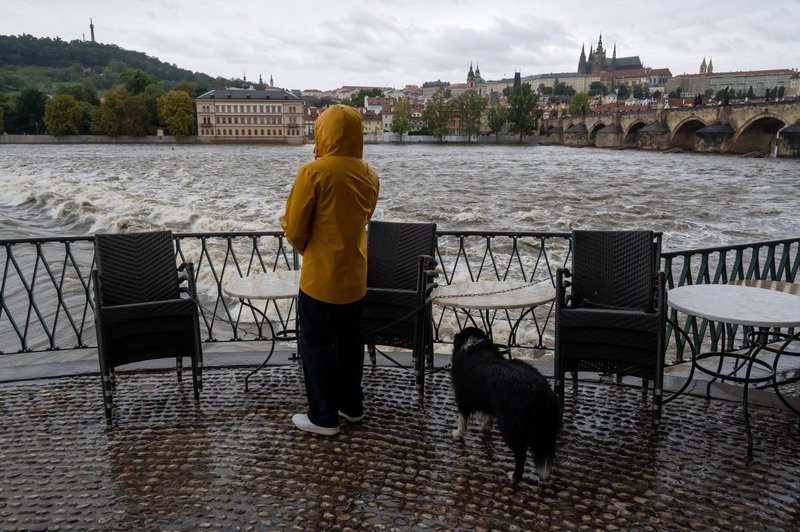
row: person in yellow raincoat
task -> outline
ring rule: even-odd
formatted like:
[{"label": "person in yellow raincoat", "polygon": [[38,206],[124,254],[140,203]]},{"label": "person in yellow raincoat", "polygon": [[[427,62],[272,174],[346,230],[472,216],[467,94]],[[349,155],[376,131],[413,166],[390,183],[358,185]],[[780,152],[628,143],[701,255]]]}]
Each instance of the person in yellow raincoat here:
[{"label": "person in yellow raincoat", "polygon": [[291,420],[301,430],[331,436],[339,432],[340,416],[350,422],[360,421],[363,415],[363,395],[361,387],[364,357],[364,346],[360,328],[367,273],[366,226],[374,213],[379,193],[379,177],[363,159],[362,115],[353,107],[335,104],[323,111],[315,123],[315,160],[300,167],[288,198],[281,224],[288,241],[303,257],[298,298],[299,350],[303,365],[308,407],[307,414],[295,414]]}]

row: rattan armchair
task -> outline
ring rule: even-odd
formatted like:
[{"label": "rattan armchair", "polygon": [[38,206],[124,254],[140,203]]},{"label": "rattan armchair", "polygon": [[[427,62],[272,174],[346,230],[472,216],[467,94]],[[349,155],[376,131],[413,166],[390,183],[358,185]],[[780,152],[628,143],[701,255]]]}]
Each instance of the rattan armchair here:
[{"label": "rattan armchair", "polygon": [[[199,392],[202,387],[202,357],[193,270],[192,263],[184,263],[177,267],[171,231],[118,234],[99,234],[95,236],[95,256],[96,268],[92,273],[95,308],[95,320],[106,421],[111,422],[116,367],[132,363],[163,358],[176,358],[179,382],[182,374],[182,357],[190,357],[192,366],[192,378],[195,401],[199,401]],[[189,297],[180,297],[182,292]]]},{"label": "rattan armchair", "polygon": [[649,231],[573,231],[572,236],[572,269],[557,269],[555,317],[555,389],[564,404],[564,374],[571,373],[575,392],[577,392],[577,376],[580,371],[616,374],[619,383],[623,375],[642,378],[643,397],[646,398],[649,381],[653,381],[653,421],[656,426],[660,420],[662,398],[666,316],[665,274],[660,270],[661,235]]},{"label": "rattan armchair", "polygon": [[424,376],[426,360],[432,365],[433,350],[432,316],[430,294],[434,287],[435,269],[436,223],[401,223],[374,221],[368,225],[368,260],[367,293],[363,310],[362,329],[372,364],[376,364],[376,355],[380,354],[399,366],[403,365],[376,346],[399,347],[412,350],[412,368],[415,374],[415,381],[420,393],[420,398],[424,397]]}]

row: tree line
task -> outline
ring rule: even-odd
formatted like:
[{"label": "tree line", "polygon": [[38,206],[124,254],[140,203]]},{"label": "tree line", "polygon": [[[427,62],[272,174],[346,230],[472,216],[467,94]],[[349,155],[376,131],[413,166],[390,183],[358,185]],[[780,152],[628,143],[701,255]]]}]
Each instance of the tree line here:
[{"label": "tree line", "polygon": [[80,83],[70,83],[57,86],[51,96],[35,88],[26,88],[17,95],[0,94],[0,131],[12,134],[50,134],[55,136],[97,134],[115,137],[124,135],[139,136],[154,134],[159,127],[166,127],[169,133],[181,139],[196,132],[195,103],[197,86],[185,81],[174,84],[167,84],[142,71],[126,69],[118,77],[115,84],[103,94],[102,100],[93,84],[88,79]]}]

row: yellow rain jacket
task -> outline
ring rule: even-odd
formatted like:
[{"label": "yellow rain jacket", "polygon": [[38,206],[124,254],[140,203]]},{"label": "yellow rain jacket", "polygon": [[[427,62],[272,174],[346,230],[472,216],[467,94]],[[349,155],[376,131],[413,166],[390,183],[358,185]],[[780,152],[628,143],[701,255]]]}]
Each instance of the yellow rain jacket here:
[{"label": "yellow rain jacket", "polygon": [[316,160],[305,164],[298,171],[294,185],[289,195],[281,225],[289,242],[303,257],[300,279],[300,290],[315,299],[332,304],[344,304],[356,301],[365,296],[367,271],[366,226],[375,210],[379,189],[379,178],[362,158],[363,150],[362,116],[354,107],[335,105],[323,111],[315,123]]}]

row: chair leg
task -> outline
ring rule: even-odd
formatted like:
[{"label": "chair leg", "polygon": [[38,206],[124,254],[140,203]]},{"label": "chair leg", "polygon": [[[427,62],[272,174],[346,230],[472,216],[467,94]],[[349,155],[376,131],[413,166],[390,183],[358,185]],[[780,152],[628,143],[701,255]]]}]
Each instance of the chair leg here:
[{"label": "chair leg", "polygon": [[643,377],[642,382],[642,401],[646,403],[649,386],[649,379],[644,379]]},{"label": "chair leg", "polygon": [[577,393],[578,389],[578,372],[574,371],[572,372],[571,372],[573,387],[573,393]]},{"label": "chair leg", "polygon": [[656,428],[659,426],[661,417],[662,405],[662,396],[663,390],[658,384],[654,385],[653,408],[653,427]]},{"label": "chair leg", "polygon": [[178,382],[182,382],[182,380],[183,360],[181,356],[177,356],[176,359],[177,378]]},{"label": "chair leg", "polygon": [[112,417],[112,408],[113,404],[112,391],[112,378],[105,372],[101,371],[101,383],[103,392],[104,412],[107,424],[111,425]]},{"label": "chair leg", "polygon": [[564,375],[556,373],[554,376],[554,390],[559,399],[561,409],[563,412],[564,402]]},{"label": "chair leg", "polygon": [[370,359],[372,366],[376,365],[377,356],[376,355],[376,346],[373,344],[368,344],[367,348],[368,348],[369,359]]}]

